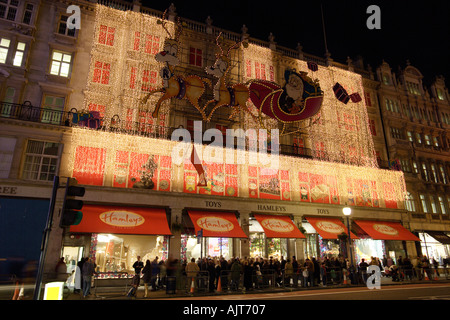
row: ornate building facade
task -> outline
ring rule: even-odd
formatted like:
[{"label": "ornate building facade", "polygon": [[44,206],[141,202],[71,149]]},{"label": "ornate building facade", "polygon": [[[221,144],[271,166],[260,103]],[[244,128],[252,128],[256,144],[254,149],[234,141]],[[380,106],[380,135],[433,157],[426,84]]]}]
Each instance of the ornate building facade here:
[{"label": "ornate building facade", "polygon": [[[0,176],[2,209],[11,220],[9,228],[28,233],[29,239],[9,237],[16,249],[1,252],[6,258],[30,248],[23,256],[26,261],[36,257],[47,215],[54,177],[73,177],[86,188],[81,224],[59,228],[64,191],[58,192],[45,269],[49,273],[62,255],[70,267],[83,256],[93,256],[100,272],[129,271],[137,255],[145,259],[174,257],[180,259],[205,256],[299,257],[347,254],[338,239],[348,229],[341,209],[351,206],[352,251],[357,262],[364,257],[390,255],[394,257],[418,254],[421,247],[418,235],[426,230],[449,232],[448,213],[448,143],[441,117],[448,116],[448,93],[442,80],[435,83],[433,97],[412,95],[396,85],[389,86],[351,62],[344,64],[277,45],[269,35],[268,42],[252,38],[244,26],[240,34],[213,26],[210,20],[200,23],[186,19],[171,6],[165,13],[120,1],[103,1],[99,4],[86,1],[74,1],[81,8],[81,29],[70,29],[67,1],[10,1],[2,7],[0,38],[1,162]],[[239,90],[255,83],[279,85],[271,94],[285,90],[293,75],[303,75],[310,85],[319,83],[323,102],[319,112],[301,120],[284,120],[262,113],[250,89]],[[403,115],[403,121],[389,121],[385,103],[392,95],[399,101],[398,108],[418,100],[436,115],[419,126]],[[383,160],[414,158],[419,171],[425,162],[431,181],[423,180],[424,190],[415,181],[423,179],[406,171],[388,170]],[[422,134],[423,148],[391,136],[390,124]],[[424,220],[420,210],[409,210],[412,203],[419,208],[422,193],[430,206]],[[354,97],[346,102],[339,100],[335,88],[337,84]],[[434,208],[430,201],[430,183],[437,189]],[[406,72],[402,74],[405,83],[420,76]],[[178,132],[189,133],[181,148]],[[170,66],[168,55],[178,59],[176,69]],[[231,98],[220,107],[224,90]],[[226,62],[222,76],[212,71],[223,66]],[[171,88],[171,72],[178,80]],[[250,94],[239,105],[242,92]],[[192,160],[196,155],[201,158],[200,164]],[[172,89],[177,91],[166,99]]]}]

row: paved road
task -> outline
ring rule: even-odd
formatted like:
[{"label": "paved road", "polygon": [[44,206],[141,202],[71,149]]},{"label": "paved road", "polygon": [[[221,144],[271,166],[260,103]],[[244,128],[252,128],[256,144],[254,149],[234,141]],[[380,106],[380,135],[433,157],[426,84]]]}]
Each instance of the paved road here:
[{"label": "paved road", "polygon": [[313,290],[286,292],[270,293],[247,294],[220,296],[194,297],[172,298],[176,300],[226,300],[230,301],[237,300],[325,300],[450,300],[450,284],[411,284],[407,285],[383,286],[379,289],[374,289],[370,290],[365,287],[346,288]]}]

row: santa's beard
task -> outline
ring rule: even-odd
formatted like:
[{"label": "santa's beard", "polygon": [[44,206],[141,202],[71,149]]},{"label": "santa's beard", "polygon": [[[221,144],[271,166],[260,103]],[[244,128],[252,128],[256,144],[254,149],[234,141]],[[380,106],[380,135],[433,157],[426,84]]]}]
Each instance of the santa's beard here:
[{"label": "santa's beard", "polygon": [[288,96],[294,100],[299,100],[297,99],[301,98],[302,93],[302,89],[301,86],[299,86],[295,87],[290,84],[286,84],[286,91]]}]

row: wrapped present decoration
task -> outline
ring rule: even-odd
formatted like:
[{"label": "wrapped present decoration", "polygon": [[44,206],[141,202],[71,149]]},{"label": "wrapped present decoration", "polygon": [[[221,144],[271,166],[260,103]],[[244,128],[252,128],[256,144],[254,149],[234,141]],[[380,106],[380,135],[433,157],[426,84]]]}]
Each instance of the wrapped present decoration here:
[{"label": "wrapped present decoration", "polygon": [[351,101],[354,103],[360,102],[362,99],[360,95],[358,95],[360,94],[356,92],[356,93],[351,94],[350,97]]},{"label": "wrapped present decoration", "polygon": [[313,71],[317,71],[318,70],[318,66],[317,63],[310,61],[308,61],[307,64],[308,68]]},{"label": "wrapped present decoration", "polygon": [[348,94],[344,88],[338,83],[337,83],[333,86],[333,90],[337,99],[345,104],[347,104],[350,99],[349,95]]}]

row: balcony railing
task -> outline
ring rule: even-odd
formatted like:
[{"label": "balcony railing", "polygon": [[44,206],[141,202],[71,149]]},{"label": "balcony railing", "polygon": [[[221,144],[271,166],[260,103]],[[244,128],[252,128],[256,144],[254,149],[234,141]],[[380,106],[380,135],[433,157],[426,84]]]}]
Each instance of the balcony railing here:
[{"label": "balcony railing", "polygon": [[17,119],[27,121],[38,122],[48,124],[58,125],[62,126],[65,125],[69,125],[67,122],[69,118],[69,112],[65,112],[60,110],[56,110],[49,108],[44,108],[32,106],[28,101],[22,104],[17,104],[5,102],[1,102],[0,107],[0,117],[4,118]]}]

